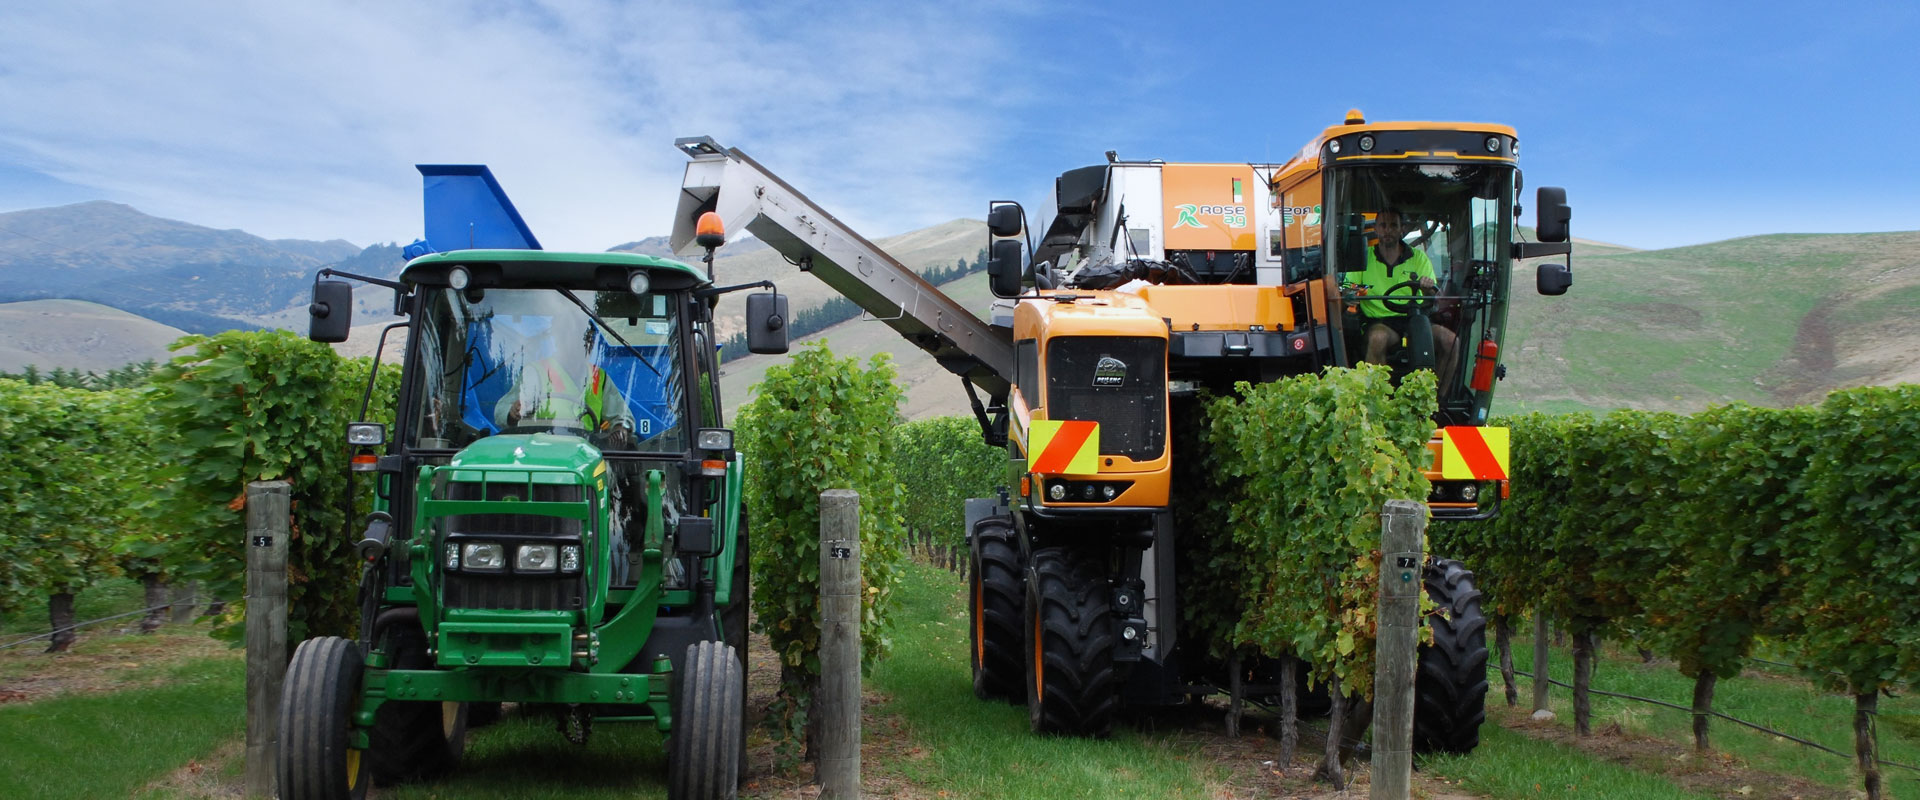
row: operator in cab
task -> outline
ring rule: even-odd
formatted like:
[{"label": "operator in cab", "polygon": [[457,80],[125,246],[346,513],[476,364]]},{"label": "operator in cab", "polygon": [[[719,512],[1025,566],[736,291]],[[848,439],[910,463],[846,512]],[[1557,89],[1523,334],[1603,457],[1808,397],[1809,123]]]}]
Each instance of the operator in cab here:
[{"label": "operator in cab", "polygon": [[[1366,296],[1356,304],[1362,319],[1365,348],[1364,362],[1384,365],[1388,356],[1403,344],[1407,333],[1408,315],[1387,307],[1378,297],[1413,298],[1437,292],[1434,267],[1423,249],[1408,245],[1404,238],[1412,228],[1397,209],[1388,208],[1377,214],[1374,227],[1379,242],[1367,250],[1366,268],[1359,274],[1348,273],[1348,280],[1365,287]],[[1454,364],[1455,333],[1443,325],[1433,325],[1432,332],[1439,385],[1448,387]],[[1417,287],[1405,287],[1388,295],[1388,289],[1410,281],[1417,282]]]},{"label": "operator in cab", "polygon": [[526,360],[509,389],[495,405],[494,421],[503,430],[546,428],[559,433],[582,432],[603,439],[617,449],[629,447],[633,441],[633,416],[621,391],[592,358],[596,336],[590,325],[584,332],[582,344],[578,349],[564,347],[551,329],[541,333],[525,347]]}]

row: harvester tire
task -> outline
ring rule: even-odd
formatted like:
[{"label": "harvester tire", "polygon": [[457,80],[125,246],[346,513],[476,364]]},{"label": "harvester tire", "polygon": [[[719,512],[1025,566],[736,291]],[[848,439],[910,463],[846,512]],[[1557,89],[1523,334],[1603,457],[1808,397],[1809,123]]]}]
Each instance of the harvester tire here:
[{"label": "harvester tire", "polygon": [[1424,589],[1438,608],[1426,618],[1434,641],[1418,649],[1413,747],[1417,753],[1469,753],[1478,746],[1480,725],[1485,721],[1488,652],[1485,637],[1486,621],[1480,605],[1481,593],[1474,587],[1473,574],[1458,561],[1436,558],[1424,570]]},{"label": "harvester tire", "polygon": [[1022,629],[1024,591],[1019,552],[1011,526],[1002,520],[990,520],[980,524],[974,533],[970,549],[972,562],[969,569],[972,675],[974,694],[984,700],[999,698],[1011,703],[1024,702],[1022,655],[1024,644]]},{"label": "harvester tire", "polygon": [[[446,774],[457,767],[462,757],[469,720],[467,703],[456,702],[389,701],[381,705],[376,713],[367,756],[374,781],[382,786],[433,778]],[[433,660],[427,653],[425,635],[417,630],[395,631],[389,650],[389,662],[394,669],[421,670],[434,668]]]},{"label": "harvester tire", "polygon": [[1033,553],[1027,573],[1025,642],[1026,682],[1030,727],[1037,733],[1103,738],[1109,735],[1119,703],[1120,674],[1113,658],[1116,642],[1110,607],[1110,593],[1105,561],[1097,553],[1046,547]]},{"label": "harvester tire", "polygon": [[702,641],[690,646],[683,663],[673,713],[668,756],[669,800],[730,800],[737,796],[739,765],[744,758],[740,733],[744,722],[740,712],[745,689],[744,676],[733,648],[719,641]]},{"label": "harvester tire", "polygon": [[348,746],[352,715],[356,707],[364,663],[357,643],[337,637],[321,637],[307,640],[297,647],[286,672],[279,712],[279,741],[276,770],[280,797],[289,800],[357,800],[364,797],[371,782],[368,759]]}]

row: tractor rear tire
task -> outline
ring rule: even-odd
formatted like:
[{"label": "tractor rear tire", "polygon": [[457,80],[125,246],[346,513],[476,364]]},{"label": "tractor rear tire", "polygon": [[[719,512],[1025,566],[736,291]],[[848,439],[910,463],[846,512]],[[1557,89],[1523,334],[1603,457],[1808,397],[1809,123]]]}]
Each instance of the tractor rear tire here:
[{"label": "tractor rear tire", "polygon": [[[735,650],[743,675],[748,671],[750,588],[749,560],[750,550],[748,523],[744,508],[741,509],[736,545],[736,553],[732,576],[732,594],[729,605],[722,611],[722,624],[725,629],[725,642]],[[742,721],[738,727],[740,752],[736,784],[744,784],[749,768],[746,752],[746,692],[742,690],[737,713]]]},{"label": "tractor rear tire", "polygon": [[1027,572],[1025,642],[1026,681],[1030,727],[1036,733],[1102,738],[1109,736],[1118,705],[1121,676],[1113,657],[1117,642],[1110,607],[1110,590],[1105,561],[1095,552],[1046,547],[1033,553]]},{"label": "tractor rear tire", "polygon": [[[377,709],[367,754],[374,781],[382,786],[434,778],[447,774],[457,767],[463,754],[469,720],[467,704],[458,702],[395,701],[390,699]],[[389,652],[391,668],[407,670],[433,669],[435,663],[427,653],[425,635],[416,629],[394,632]]]},{"label": "tractor rear tire", "polygon": [[744,721],[739,713],[745,689],[744,676],[733,648],[718,641],[703,641],[689,646],[683,665],[673,715],[668,757],[669,800],[731,800],[737,796],[739,765],[743,758],[740,733]]},{"label": "tractor rear tire", "polygon": [[1024,637],[1022,630],[1024,591],[1019,552],[1011,526],[1002,520],[989,520],[979,525],[972,537],[968,581],[970,590],[972,678],[974,693],[983,701],[997,698],[1018,704],[1026,698],[1022,685]]},{"label": "tractor rear tire", "polygon": [[280,797],[289,800],[358,800],[365,797],[371,780],[368,761],[362,751],[349,748],[352,715],[357,708],[364,663],[357,643],[337,637],[319,637],[302,642],[296,649],[286,672],[279,712],[279,740],[276,769]]},{"label": "tractor rear tire", "polygon": [[1426,565],[1423,578],[1426,594],[1439,607],[1426,619],[1434,640],[1418,650],[1413,744],[1416,753],[1469,753],[1479,745],[1479,728],[1484,721],[1488,655],[1485,636],[1486,622],[1480,603],[1481,593],[1474,587],[1473,574],[1457,561],[1437,558]]}]

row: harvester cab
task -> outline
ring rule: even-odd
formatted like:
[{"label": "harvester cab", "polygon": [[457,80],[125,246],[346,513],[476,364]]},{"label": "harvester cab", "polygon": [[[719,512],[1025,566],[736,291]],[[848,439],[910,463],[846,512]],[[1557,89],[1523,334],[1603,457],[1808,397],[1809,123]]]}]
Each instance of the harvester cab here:
[{"label": "harvester cab", "polygon": [[[428,233],[396,280],[330,273],[392,288],[406,334],[393,431],[361,422],[349,431],[357,469],[372,473],[377,503],[358,550],[366,560],[359,637],[308,639],[295,653],[281,704],[280,796],[289,798],[358,797],[368,785],[436,775],[456,766],[469,722],[499,713],[502,702],[553,715],[568,738],[584,742],[595,720],[648,723],[667,736],[670,797],[732,798],[744,766],[747,540],[741,460],[721,417],[711,297],[740,287],[714,287],[708,275],[686,263],[630,253],[544,252],[485,167],[425,167]],[[339,342],[346,336],[352,300],[341,280],[319,280],[312,308],[314,339]],[[778,319],[762,319],[754,339],[761,351],[784,352],[786,335]]]}]

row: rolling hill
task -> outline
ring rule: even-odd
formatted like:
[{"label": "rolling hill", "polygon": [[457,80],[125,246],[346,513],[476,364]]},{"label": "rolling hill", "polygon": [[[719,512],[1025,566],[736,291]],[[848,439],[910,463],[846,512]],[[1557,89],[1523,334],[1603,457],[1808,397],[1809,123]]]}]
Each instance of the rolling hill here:
[{"label": "rolling hill", "polygon": [[167,347],[185,332],[124,311],[85,301],[58,299],[0,304],[0,372],[17,373],[30,363],[44,368],[63,367],[83,372],[104,373],[128,364],[152,360],[163,363],[172,356]]}]

